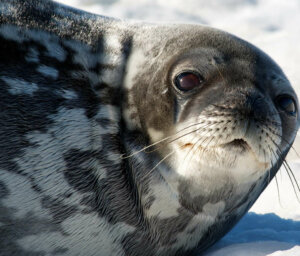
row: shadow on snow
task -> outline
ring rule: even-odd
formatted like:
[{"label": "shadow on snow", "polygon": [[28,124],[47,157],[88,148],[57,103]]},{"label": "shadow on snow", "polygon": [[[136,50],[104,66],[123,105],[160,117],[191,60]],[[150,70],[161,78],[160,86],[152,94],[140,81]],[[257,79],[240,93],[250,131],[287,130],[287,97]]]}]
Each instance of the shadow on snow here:
[{"label": "shadow on snow", "polygon": [[249,253],[244,255],[253,255],[250,251],[247,252],[248,248],[256,247],[253,251],[254,255],[267,255],[263,253],[270,253],[277,250],[287,250],[296,245],[300,245],[300,221],[296,221],[288,219],[284,219],[272,213],[268,214],[257,214],[252,212],[245,215],[245,216],[233,229],[208,251],[208,253],[204,255],[231,255],[235,251],[236,255],[241,255],[240,253]]}]

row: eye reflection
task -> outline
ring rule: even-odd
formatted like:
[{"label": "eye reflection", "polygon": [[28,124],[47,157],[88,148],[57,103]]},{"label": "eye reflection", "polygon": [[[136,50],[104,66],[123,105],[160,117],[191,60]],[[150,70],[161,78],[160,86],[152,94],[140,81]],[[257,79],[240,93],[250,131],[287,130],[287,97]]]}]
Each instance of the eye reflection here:
[{"label": "eye reflection", "polygon": [[189,91],[200,86],[203,82],[203,78],[200,75],[193,72],[190,72],[186,71],[188,72],[183,72],[176,76],[175,81],[175,85],[179,90],[184,91]]}]

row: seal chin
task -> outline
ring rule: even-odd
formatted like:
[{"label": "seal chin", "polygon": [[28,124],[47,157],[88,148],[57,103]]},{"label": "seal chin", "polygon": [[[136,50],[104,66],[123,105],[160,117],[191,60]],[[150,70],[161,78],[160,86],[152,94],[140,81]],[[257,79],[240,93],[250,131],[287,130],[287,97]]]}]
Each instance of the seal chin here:
[{"label": "seal chin", "polygon": [[232,154],[239,155],[248,154],[246,153],[252,154],[252,155],[256,161],[260,166],[263,166],[263,169],[267,169],[271,167],[271,163],[273,159],[269,159],[269,157],[264,156],[264,160],[261,154],[263,152],[256,151],[247,140],[243,139],[235,139],[230,142],[220,145],[218,147],[222,148],[228,152],[231,152]]}]

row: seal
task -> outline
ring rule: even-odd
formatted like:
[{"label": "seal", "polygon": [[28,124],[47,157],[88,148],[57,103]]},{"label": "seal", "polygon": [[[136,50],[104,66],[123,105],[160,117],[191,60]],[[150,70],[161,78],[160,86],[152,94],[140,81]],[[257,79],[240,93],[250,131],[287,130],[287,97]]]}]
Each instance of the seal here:
[{"label": "seal", "polygon": [[46,0],[2,0],[0,6],[0,96],[0,241],[1,255],[106,255],[152,256],[157,255],[195,255],[205,250],[229,231],[248,210],[279,169],[295,137],[299,125],[298,100],[289,82],[279,67],[264,53],[252,45],[230,34],[201,25],[163,25],[127,22],[90,14]]}]

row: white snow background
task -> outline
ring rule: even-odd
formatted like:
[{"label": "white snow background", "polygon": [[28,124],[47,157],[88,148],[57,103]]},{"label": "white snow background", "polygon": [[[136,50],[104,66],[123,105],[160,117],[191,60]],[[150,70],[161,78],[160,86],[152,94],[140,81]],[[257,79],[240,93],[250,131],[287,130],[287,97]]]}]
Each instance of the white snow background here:
[{"label": "white snow background", "polygon": [[[59,2],[92,12],[107,16],[111,16],[119,18],[159,22],[184,23],[194,23],[203,24],[225,30],[247,40],[260,48],[270,55],[282,68],[290,80],[298,95],[300,95],[300,0],[168,0],[57,0]],[[286,171],[282,167],[277,176],[279,191],[279,197],[274,178],[247,215],[224,238],[203,255],[211,256],[300,256],[300,206]],[[300,183],[300,158],[292,148],[288,156],[288,161],[299,183]],[[300,137],[298,135],[294,147],[300,155]]]}]

